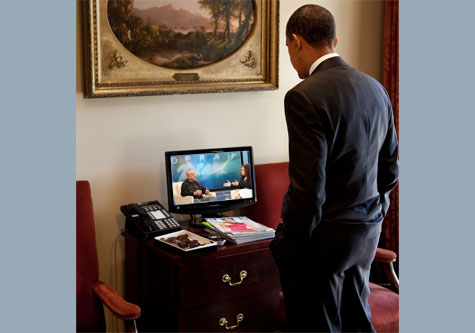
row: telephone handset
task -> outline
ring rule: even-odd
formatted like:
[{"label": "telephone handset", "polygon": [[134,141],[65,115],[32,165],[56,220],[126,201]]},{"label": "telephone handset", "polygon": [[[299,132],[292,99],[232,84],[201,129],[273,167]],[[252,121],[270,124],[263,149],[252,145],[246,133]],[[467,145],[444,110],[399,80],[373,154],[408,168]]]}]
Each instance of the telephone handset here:
[{"label": "telephone handset", "polygon": [[151,202],[133,203],[119,207],[121,211],[126,217],[125,229],[132,234],[139,237],[144,237],[155,236],[180,230],[182,229],[180,225],[172,215],[157,201],[149,201]]}]

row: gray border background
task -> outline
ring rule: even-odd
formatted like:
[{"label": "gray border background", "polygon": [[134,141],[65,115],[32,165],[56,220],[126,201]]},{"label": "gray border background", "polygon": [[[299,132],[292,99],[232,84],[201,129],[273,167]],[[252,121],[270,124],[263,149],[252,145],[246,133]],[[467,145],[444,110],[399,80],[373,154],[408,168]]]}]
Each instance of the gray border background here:
[{"label": "gray border background", "polygon": [[1,207],[0,256],[1,271],[0,278],[0,295],[2,332],[75,332],[75,85],[75,61],[76,57],[75,26],[75,1],[7,1],[2,4],[2,17],[0,24],[2,35],[2,50],[0,54],[1,73],[0,164],[0,203]]},{"label": "gray border background", "polygon": [[401,167],[400,190],[400,279],[401,283],[400,304],[400,332],[463,332],[473,330],[473,299],[474,293],[472,247],[474,235],[474,161],[473,96],[474,60],[473,31],[475,31],[473,16],[474,4],[467,1],[400,1],[400,155]]}]

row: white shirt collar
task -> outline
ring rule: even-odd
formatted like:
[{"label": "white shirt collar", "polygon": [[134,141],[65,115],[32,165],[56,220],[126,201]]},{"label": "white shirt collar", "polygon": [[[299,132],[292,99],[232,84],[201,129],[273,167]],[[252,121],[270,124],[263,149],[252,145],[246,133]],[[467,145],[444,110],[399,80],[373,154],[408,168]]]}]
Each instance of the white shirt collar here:
[{"label": "white shirt collar", "polygon": [[324,61],[330,58],[339,56],[339,54],[334,52],[335,53],[329,53],[317,59],[312,65],[309,70],[309,75],[311,75],[314,70]]}]

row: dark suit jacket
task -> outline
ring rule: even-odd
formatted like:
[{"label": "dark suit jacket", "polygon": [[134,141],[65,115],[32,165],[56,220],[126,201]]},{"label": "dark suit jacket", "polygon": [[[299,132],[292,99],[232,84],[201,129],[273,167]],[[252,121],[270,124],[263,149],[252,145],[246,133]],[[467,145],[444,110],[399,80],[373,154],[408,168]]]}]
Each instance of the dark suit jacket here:
[{"label": "dark suit jacket", "polygon": [[308,239],[314,229],[320,222],[345,221],[355,221],[368,222],[381,220],[389,206],[389,192],[396,186],[398,179],[398,144],[395,129],[391,104],[388,94],[380,83],[371,77],[351,67],[339,56],[325,60],[317,67],[310,77],[301,82],[287,93],[285,99],[285,110],[289,139],[289,167],[290,185],[284,199],[282,209],[283,229],[286,234]]}]

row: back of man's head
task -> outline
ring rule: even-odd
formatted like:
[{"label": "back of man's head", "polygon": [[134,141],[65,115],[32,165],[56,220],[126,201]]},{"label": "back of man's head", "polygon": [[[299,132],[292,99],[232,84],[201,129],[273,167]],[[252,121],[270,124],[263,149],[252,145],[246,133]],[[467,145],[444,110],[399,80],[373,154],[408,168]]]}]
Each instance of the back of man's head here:
[{"label": "back of man's head", "polygon": [[306,42],[314,48],[318,48],[324,46],[329,47],[333,47],[333,42],[336,36],[335,20],[332,14],[326,9],[318,5],[304,5],[295,11],[289,19],[286,28],[286,36],[290,39],[292,39],[292,34],[299,35],[304,38]]}]

